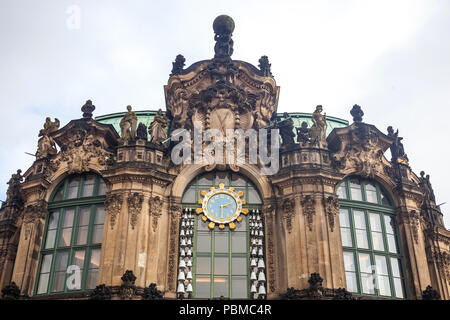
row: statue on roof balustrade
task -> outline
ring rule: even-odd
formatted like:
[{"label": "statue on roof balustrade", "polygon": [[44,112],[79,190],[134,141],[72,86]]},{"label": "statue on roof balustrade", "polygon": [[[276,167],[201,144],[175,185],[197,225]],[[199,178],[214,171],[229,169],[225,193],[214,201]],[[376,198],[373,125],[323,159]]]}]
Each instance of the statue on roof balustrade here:
[{"label": "statue on roof balustrade", "polygon": [[312,115],[313,124],[310,129],[310,135],[312,143],[318,145],[319,148],[327,148],[326,133],[327,127],[326,116],[325,112],[322,116],[323,107],[320,105],[318,105]]},{"label": "statue on roof balustrade", "polygon": [[159,109],[152,122],[149,127],[150,139],[151,142],[158,144],[162,143],[163,141],[167,139],[166,129],[168,122],[166,115],[164,114],[163,113],[161,109]]},{"label": "statue on roof balustrade", "polygon": [[121,140],[123,141],[134,140],[136,136],[137,119],[137,115],[133,110],[132,112],[132,108],[129,104],[127,107],[127,112],[121,120],[120,122],[121,134]]},{"label": "statue on roof balustrade", "polygon": [[50,134],[58,130],[60,125],[60,122],[56,117],[54,122],[52,122],[50,117],[47,117],[44,124],[44,128],[39,131],[38,137],[41,137],[38,141],[38,148],[36,154],[36,159],[38,160],[53,155],[57,154],[56,144]]}]

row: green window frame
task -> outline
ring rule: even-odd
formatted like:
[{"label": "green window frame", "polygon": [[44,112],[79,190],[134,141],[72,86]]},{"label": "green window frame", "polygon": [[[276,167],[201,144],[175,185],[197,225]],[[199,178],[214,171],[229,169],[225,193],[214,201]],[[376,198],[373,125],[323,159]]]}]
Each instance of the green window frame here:
[{"label": "green window frame", "polygon": [[[237,226],[236,230],[228,230],[230,228],[209,230],[206,224],[196,214],[194,221],[193,253],[192,274],[193,298],[217,298],[221,297],[235,299],[250,299],[252,295],[250,291],[251,284],[250,277],[251,271],[250,262],[250,233],[248,216],[242,215],[243,219]],[[243,207],[252,210],[261,210],[261,198],[257,189],[248,179],[238,174],[226,172],[210,172],[196,177],[186,188],[182,199],[183,209],[191,208],[194,212],[199,207],[198,200],[202,198],[200,194],[200,190],[206,190],[213,186],[217,187],[220,182],[224,183],[226,188],[233,186],[238,191],[242,189],[246,203]],[[209,295],[198,295],[197,287],[202,282],[209,283]],[[233,240],[238,237],[242,237],[240,245],[245,242],[245,249],[233,250]],[[225,239],[227,249],[216,251],[217,238]],[[218,284],[222,282],[213,280],[222,280],[226,283],[224,291],[218,290]],[[199,244],[205,246],[204,239],[207,239],[209,250],[198,248]],[[246,293],[242,294],[241,287],[246,286]],[[218,262],[226,261],[225,266]],[[221,246],[225,244],[222,239]],[[245,262],[244,272],[242,266]]]},{"label": "green window frame", "polygon": [[372,180],[355,177],[349,177],[340,183],[337,190],[340,206],[340,227],[347,286],[347,290],[356,294],[366,296],[374,296],[395,299],[406,299],[409,295],[406,284],[403,255],[399,241],[398,232],[392,200],[379,183]]},{"label": "green window frame", "polygon": [[[70,176],[60,183],[51,195],[44,230],[34,290],[34,295],[45,295],[72,292],[79,292],[95,288],[97,280],[101,251],[105,214],[104,206],[106,190],[106,185],[102,178],[92,172],[82,175]],[[77,273],[81,276],[78,282],[75,278]]]}]

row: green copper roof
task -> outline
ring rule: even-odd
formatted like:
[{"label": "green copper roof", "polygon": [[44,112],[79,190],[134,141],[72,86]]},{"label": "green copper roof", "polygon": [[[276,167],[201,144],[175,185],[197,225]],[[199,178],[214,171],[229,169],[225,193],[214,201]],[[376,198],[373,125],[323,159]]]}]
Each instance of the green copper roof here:
[{"label": "green copper roof", "polygon": [[[95,119],[101,123],[108,124],[112,124],[120,136],[120,121],[126,112],[121,112],[95,117]],[[294,123],[294,127],[300,127],[302,122],[305,121],[308,123],[308,129],[312,124],[312,114],[308,113],[287,113],[293,119]],[[335,117],[327,116],[327,135],[335,128],[347,127],[350,123],[346,120],[340,119]],[[148,128],[152,121],[157,111],[135,111],[138,118],[138,124],[141,122],[145,124]],[[277,113],[277,118],[281,120],[284,119],[283,113]]]}]

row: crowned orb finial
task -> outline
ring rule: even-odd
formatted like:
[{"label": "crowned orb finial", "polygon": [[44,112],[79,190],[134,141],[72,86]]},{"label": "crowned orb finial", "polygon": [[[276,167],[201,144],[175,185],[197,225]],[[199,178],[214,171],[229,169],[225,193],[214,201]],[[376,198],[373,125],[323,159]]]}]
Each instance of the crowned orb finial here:
[{"label": "crowned orb finial", "polygon": [[233,41],[231,37],[235,27],[235,23],[231,17],[226,15],[220,15],[214,20],[213,25],[213,29],[215,33],[215,37],[214,38],[216,42],[214,49],[215,53],[214,59],[229,60],[233,52]]}]

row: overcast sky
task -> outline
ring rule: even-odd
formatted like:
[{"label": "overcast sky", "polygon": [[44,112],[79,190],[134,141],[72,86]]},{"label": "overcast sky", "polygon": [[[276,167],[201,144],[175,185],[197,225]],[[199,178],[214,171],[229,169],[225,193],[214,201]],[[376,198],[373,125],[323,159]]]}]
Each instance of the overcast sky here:
[{"label": "overcast sky", "polygon": [[262,55],[268,55],[277,84],[281,87],[278,112],[313,112],[317,104],[322,104],[327,115],[352,120],[349,112],[353,104],[360,104],[365,112],[364,121],[375,125],[385,133],[388,125],[399,128],[412,169],[418,174],[423,169],[430,175],[438,203],[447,202],[442,208],[447,229],[450,224],[449,122],[450,82],[450,0],[343,1],[243,1],[131,1],[64,1],[33,1],[1,0],[0,5],[0,83],[1,133],[0,148],[0,199],[5,200],[8,179],[19,167],[24,171],[33,163],[33,158],[23,152],[36,153],[37,135],[47,116],[59,118],[62,126],[72,119],[81,118],[80,108],[88,98],[97,106],[93,116],[123,111],[129,103],[137,110],[165,108],[163,86],[167,81],[175,56],[183,53],[187,65],[213,57],[214,37],[211,22],[220,14],[229,14],[235,21],[233,58],[256,64]]}]

